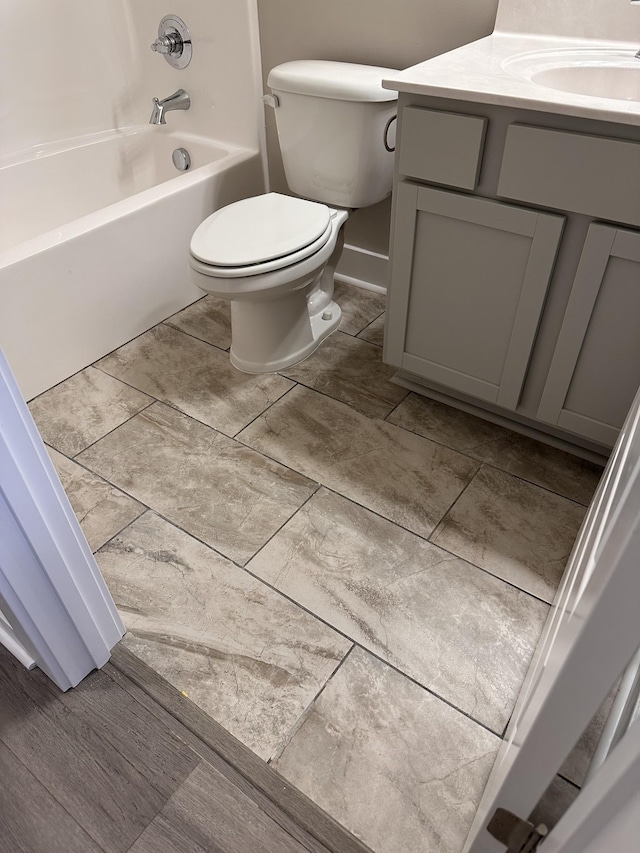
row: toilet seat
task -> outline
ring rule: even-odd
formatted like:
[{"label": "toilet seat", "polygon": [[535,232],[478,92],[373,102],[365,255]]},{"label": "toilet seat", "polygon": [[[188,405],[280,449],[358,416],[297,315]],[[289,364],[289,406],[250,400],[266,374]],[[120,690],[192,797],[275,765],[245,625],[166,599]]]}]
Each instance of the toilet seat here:
[{"label": "toilet seat", "polygon": [[193,235],[190,247],[192,258],[196,260],[200,269],[205,264],[208,276],[230,278],[258,275],[292,265],[313,255],[327,243],[332,233],[332,222],[335,212],[323,204],[276,193],[269,193],[264,195],[241,200],[216,211],[201,224]]}]

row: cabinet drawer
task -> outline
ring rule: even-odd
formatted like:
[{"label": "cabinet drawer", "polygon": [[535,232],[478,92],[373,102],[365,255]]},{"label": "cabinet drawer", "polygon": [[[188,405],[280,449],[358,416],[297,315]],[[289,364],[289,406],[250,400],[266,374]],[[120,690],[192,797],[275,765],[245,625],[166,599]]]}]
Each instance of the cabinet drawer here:
[{"label": "cabinet drawer", "polygon": [[617,222],[640,225],[640,194],[638,190],[638,176],[640,172],[640,143],[636,142],[513,124],[508,129],[498,188],[498,195],[542,206],[580,213]]},{"label": "cabinet drawer", "polygon": [[485,118],[431,110],[417,107],[406,107],[402,114],[402,132],[400,144],[399,169],[401,174],[422,180],[469,190],[476,188],[487,120]]}]

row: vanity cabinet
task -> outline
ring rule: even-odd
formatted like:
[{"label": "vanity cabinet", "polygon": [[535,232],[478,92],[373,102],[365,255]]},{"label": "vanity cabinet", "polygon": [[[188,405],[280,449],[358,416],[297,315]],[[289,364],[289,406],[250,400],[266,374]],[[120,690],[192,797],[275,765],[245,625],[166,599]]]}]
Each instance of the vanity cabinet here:
[{"label": "vanity cabinet", "polygon": [[564,218],[516,206],[402,182],[397,189],[397,239],[393,287],[394,310],[390,319],[388,357],[397,365],[410,372],[506,408],[515,410],[519,399],[560,240]]},{"label": "vanity cabinet", "polygon": [[603,224],[592,224],[589,229],[537,414],[540,420],[582,435],[608,446],[614,443],[640,382],[640,233]]},{"label": "vanity cabinet", "polygon": [[390,276],[384,360],[397,368],[396,382],[522,430],[603,455],[613,445],[640,382],[640,232],[632,228],[640,225],[640,143],[630,127],[619,139],[609,135],[615,126],[492,106],[400,95],[400,123],[394,194]]}]

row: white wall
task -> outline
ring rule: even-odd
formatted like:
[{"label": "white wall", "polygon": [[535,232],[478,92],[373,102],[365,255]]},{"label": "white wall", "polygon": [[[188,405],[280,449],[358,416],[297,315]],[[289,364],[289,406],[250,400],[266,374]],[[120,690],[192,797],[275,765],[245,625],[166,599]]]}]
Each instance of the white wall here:
[{"label": "white wall", "polygon": [[[261,90],[256,0],[176,0],[167,6],[154,0],[0,0],[4,34],[0,62],[0,155],[68,137],[148,122],[154,96],[165,97],[180,87],[187,89],[192,99],[191,111],[169,117],[167,123],[179,121],[184,130],[253,147],[258,145],[262,114],[258,101]],[[194,45],[193,59],[188,69],[176,70],[150,50],[160,19],[169,12],[180,15],[190,27]]]},{"label": "white wall", "polygon": [[636,43],[640,46],[640,5],[633,6],[629,0],[531,0],[527,3],[522,0],[501,0],[496,25],[496,31],[513,32],[604,40],[613,40]]},{"label": "white wall", "polygon": [[0,154],[71,136],[97,131],[131,121],[131,113],[127,113],[126,106],[130,104],[138,72],[137,54],[128,36],[126,8],[127,0],[31,0],[0,0],[0,11],[4,35],[0,63]]},{"label": "white wall", "polygon": [[[208,137],[256,147],[259,141],[258,131],[264,122],[261,100],[261,73],[256,0],[173,0],[167,5],[151,0],[125,0],[130,7],[139,50],[140,86],[143,92],[142,122],[148,121],[152,106],[152,96],[166,97],[180,87],[188,91],[192,102],[191,109],[178,118],[187,132],[199,133]],[[184,20],[191,33],[193,44],[193,58],[188,67],[182,70],[173,69],[160,55],[150,51],[150,44],[156,39],[159,20],[167,13],[176,14]],[[167,123],[177,119],[175,114],[168,116]]]},{"label": "white wall", "polygon": [[[490,33],[493,28],[498,0],[362,0],[258,0],[260,35],[265,90],[267,73],[273,66],[285,61],[307,58],[357,62],[402,69]],[[360,210],[353,214],[347,226],[347,242],[385,254],[388,250],[390,203],[386,201],[372,208]],[[271,111],[267,110],[267,125],[270,175],[274,191],[287,191]]]}]

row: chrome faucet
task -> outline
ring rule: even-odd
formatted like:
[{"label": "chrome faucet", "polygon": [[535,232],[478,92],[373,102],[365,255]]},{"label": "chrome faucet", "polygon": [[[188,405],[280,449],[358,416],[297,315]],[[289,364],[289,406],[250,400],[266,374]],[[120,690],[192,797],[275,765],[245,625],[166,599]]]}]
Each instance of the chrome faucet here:
[{"label": "chrome faucet", "polygon": [[191,104],[189,96],[184,89],[178,89],[175,93],[161,100],[155,97],[153,99],[153,110],[150,118],[149,123],[153,125],[162,125],[166,124],[165,113],[172,110],[188,110]]}]

